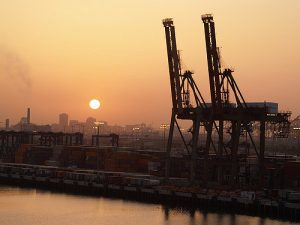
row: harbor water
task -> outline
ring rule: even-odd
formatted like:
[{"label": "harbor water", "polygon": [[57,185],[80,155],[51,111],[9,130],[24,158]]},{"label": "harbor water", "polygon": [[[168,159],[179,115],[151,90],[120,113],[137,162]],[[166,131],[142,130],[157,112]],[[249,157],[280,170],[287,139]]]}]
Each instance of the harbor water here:
[{"label": "harbor water", "polygon": [[152,204],[126,200],[106,198],[100,197],[75,195],[45,191],[34,189],[27,189],[5,186],[0,186],[0,224],[3,225],[289,225],[298,223],[267,218],[263,218],[251,216],[220,213],[196,210],[190,210],[179,208],[172,208],[159,204]]}]

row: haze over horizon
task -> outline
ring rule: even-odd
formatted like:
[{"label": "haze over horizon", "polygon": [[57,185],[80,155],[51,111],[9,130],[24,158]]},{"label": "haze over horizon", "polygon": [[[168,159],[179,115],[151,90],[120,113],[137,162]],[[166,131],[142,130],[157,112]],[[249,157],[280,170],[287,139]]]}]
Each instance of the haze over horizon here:
[{"label": "haze over horizon", "polygon": [[[90,0],[86,1],[74,0],[47,1],[21,0],[2,0],[0,11],[0,83],[1,107],[0,122],[10,117],[11,123],[15,123],[26,114],[26,107],[32,107],[32,122],[45,124],[57,122],[58,113],[67,112],[70,118],[83,121],[90,116],[107,121],[111,124],[127,124],[141,122],[157,124],[169,122],[171,107],[170,87],[164,29],[161,20],[168,17],[173,18],[176,30],[178,48],[182,50],[183,69],[189,69],[195,72],[196,81],[207,102],[209,102],[209,88],[204,33],[201,14],[212,13],[216,23],[217,41],[221,49],[223,65],[235,69],[234,76],[247,101],[261,101],[278,102],[281,110],[291,110],[294,117],[300,114],[300,106],[298,98],[300,94],[300,56],[300,2],[295,0],[280,2],[254,0],[250,2],[217,0],[208,2],[195,0],[181,1],[177,0],[153,1],[121,0],[102,1]],[[99,110],[89,109],[89,100],[96,98],[102,102]]]}]

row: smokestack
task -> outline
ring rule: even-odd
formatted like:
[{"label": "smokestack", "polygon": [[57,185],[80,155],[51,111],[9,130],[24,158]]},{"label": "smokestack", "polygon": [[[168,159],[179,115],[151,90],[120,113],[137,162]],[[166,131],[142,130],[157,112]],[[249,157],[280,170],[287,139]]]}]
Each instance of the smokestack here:
[{"label": "smokestack", "polygon": [[9,119],[6,119],[5,124],[5,129],[8,130],[9,128]]},{"label": "smokestack", "polygon": [[28,108],[27,111],[27,123],[30,124],[30,108]]}]

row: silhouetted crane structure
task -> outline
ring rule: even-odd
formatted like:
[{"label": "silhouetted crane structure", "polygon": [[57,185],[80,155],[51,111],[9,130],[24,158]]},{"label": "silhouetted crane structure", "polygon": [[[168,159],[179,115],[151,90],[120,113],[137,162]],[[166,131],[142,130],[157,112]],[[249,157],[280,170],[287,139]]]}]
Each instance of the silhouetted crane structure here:
[{"label": "silhouetted crane structure", "polygon": [[[202,16],[202,20],[204,24],[209,79],[211,102],[209,104],[205,102],[193,78],[193,73],[189,71],[182,72],[176,41],[175,29],[172,18],[163,20],[163,24],[165,29],[168,60],[172,101],[172,111],[167,148],[166,167],[165,175],[168,180],[170,173],[170,158],[172,147],[174,128],[177,127],[190,158],[190,176],[191,182],[195,182],[198,177],[203,185],[207,185],[207,181],[213,181],[222,184],[227,183],[233,186],[238,185],[240,176],[239,171],[239,166],[241,162],[245,162],[247,155],[241,154],[240,149],[241,135],[247,135],[258,159],[258,163],[260,174],[259,184],[262,186],[264,177],[264,160],[266,123],[276,124],[277,129],[276,133],[281,135],[281,137],[287,137],[289,130],[289,119],[290,113],[269,113],[267,107],[249,107],[246,102],[233,76],[233,71],[227,68],[223,69],[220,62],[220,57],[219,50],[216,43],[215,26],[212,14],[207,14]],[[191,137],[190,141],[185,140],[177,120],[192,120]],[[251,132],[251,126],[254,122],[260,124],[260,128],[259,143],[257,144]],[[203,126],[206,132],[205,146],[199,146],[199,136],[200,126]],[[230,172],[225,179],[224,171],[229,168]],[[233,99],[232,104],[229,98],[231,93]],[[228,138],[224,137],[227,134]]]}]

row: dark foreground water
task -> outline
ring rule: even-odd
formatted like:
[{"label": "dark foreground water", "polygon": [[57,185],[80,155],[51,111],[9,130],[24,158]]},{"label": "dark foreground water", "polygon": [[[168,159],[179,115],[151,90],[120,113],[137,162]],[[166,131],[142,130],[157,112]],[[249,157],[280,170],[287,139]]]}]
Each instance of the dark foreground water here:
[{"label": "dark foreground water", "polygon": [[240,215],[209,213],[198,211],[192,213],[186,210],[176,209],[169,209],[163,205],[151,204],[105,198],[81,196],[41,191],[33,189],[24,189],[0,186],[0,225],[283,225],[298,224],[290,222]]}]

